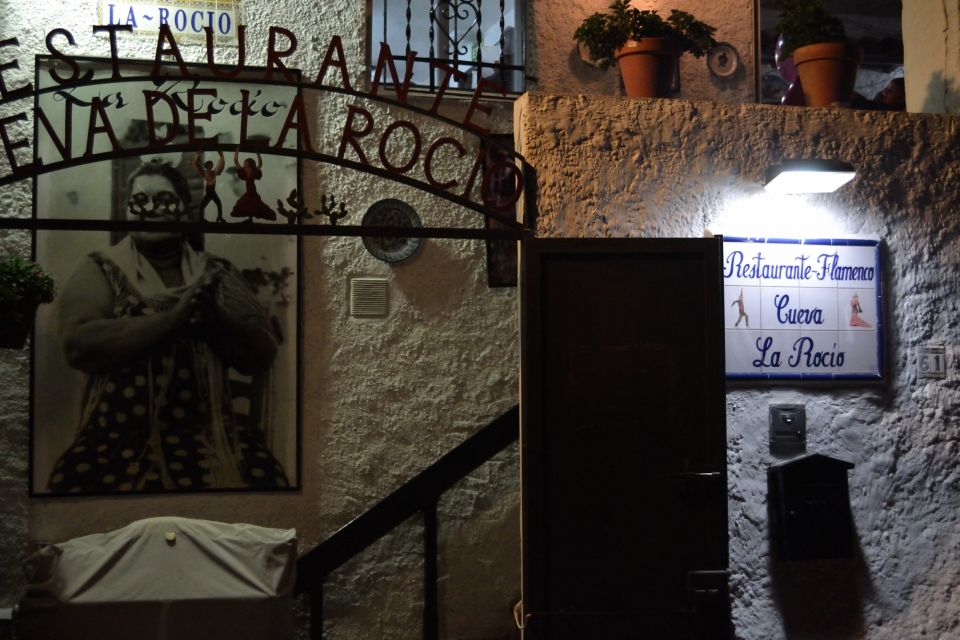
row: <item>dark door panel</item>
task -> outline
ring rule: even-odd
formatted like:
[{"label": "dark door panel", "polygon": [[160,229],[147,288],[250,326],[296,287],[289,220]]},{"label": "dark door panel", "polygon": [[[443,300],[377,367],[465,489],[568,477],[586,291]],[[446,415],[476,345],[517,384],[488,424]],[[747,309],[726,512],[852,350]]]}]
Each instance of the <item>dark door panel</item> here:
[{"label": "dark door panel", "polygon": [[[527,628],[527,637],[555,640],[579,637],[585,619],[609,628],[610,633],[583,637],[713,638],[703,634],[704,601],[716,610],[717,589],[692,589],[689,576],[694,572],[724,572],[727,567],[726,486],[720,240],[541,240],[524,243],[522,405],[524,608],[531,618],[544,620]],[[673,635],[616,635],[626,621],[648,620],[648,626],[668,625]]]}]

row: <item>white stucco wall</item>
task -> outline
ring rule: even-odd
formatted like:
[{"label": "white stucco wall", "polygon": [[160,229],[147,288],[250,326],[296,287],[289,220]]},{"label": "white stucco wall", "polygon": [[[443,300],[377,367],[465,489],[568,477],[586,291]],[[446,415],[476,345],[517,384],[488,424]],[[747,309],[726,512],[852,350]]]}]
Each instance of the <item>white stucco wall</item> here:
[{"label": "white stucco wall", "polygon": [[[573,34],[584,19],[596,12],[606,12],[611,0],[570,0],[565,2],[537,1],[528,3],[528,42],[534,42],[527,55],[528,73],[537,79],[529,84],[529,90],[547,93],[583,92],[592,94],[623,95],[618,71],[614,66],[603,72],[581,61]],[[715,2],[701,2],[697,0],[678,0],[670,3],[659,0],[634,0],[631,4],[639,9],[654,9],[666,18],[672,9],[682,10],[715,27],[717,41],[731,44],[739,52],[740,70],[730,79],[718,79],[709,72],[705,57],[697,58],[687,54],[680,61],[680,88],[678,98],[693,100],[703,99],[733,103],[756,102],[753,55],[755,43],[754,4],[752,0],[719,0]]]},{"label": "white stucco wall", "polygon": [[903,0],[902,34],[904,45],[904,74],[907,97],[907,110],[913,112],[942,113],[958,113],[960,109],[960,91],[957,86],[960,81],[960,3],[955,0],[945,0],[941,2],[930,2],[926,0]]},{"label": "white stucco wall", "polygon": [[[727,406],[731,591],[737,638],[756,640],[798,638],[945,639],[960,637],[960,477],[956,463],[960,447],[960,326],[957,322],[960,279],[960,197],[955,189],[960,121],[953,117],[674,101],[531,94],[517,104],[518,137],[524,154],[538,170],[538,235],[546,237],[701,237],[706,230],[751,237],[861,237],[882,239],[887,321],[887,377],[883,384],[809,385],[729,385]],[[767,539],[766,468],[779,460],[768,453],[768,404],[805,403],[808,420],[808,449],[854,462],[849,488],[859,545],[855,560],[788,564],[771,561]],[[759,188],[766,166],[788,157],[838,157],[858,167],[856,180],[832,195],[770,197]],[[917,379],[914,348],[931,343],[946,345],[951,363],[946,380]]]},{"label": "white stucco wall", "polygon": [[[27,498],[29,351],[0,353],[0,500],[0,607],[13,605],[24,587],[20,567],[33,541],[54,541],[119,527],[143,516],[174,515],[297,529],[301,550],[313,547],[517,402],[518,323],[516,289],[489,289],[483,240],[427,240],[415,260],[391,267],[370,257],[358,238],[309,238],[303,244],[301,491],[275,494],[203,494],[125,498],[35,499]],[[509,448],[454,488],[440,505],[441,630],[451,639],[512,637],[512,606],[519,596],[517,451]],[[333,576],[327,595],[327,633],[330,638],[407,638],[421,623],[420,523],[412,521]],[[283,26],[299,36],[299,52],[287,63],[313,78],[332,35],[341,34],[355,87],[364,89],[365,3],[346,1],[331,3],[243,3],[248,65],[264,65],[268,26]],[[67,27],[79,41],[73,54],[109,56],[109,43],[90,32],[97,19],[95,3],[74,1],[25,5],[2,0],[0,38],[18,36],[20,48],[0,50],[0,59],[17,56],[21,69],[3,73],[9,88],[33,80],[33,54],[45,53],[44,36],[53,27]],[[404,199],[417,209],[425,225],[483,227],[481,216],[408,187],[306,162],[302,170],[308,205],[317,208],[319,195],[333,193],[348,202],[350,224],[358,224],[368,205],[387,196]],[[384,319],[354,319],[348,315],[348,278],[379,275],[388,279],[391,315]],[[323,106],[310,105],[316,142],[338,138],[347,99],[325,94]],[[30,181],[0,190],[6,213],[31,214]],[[153,59],[156,38],[120,36],[120,57]],[[507,103],[478,118],[499,133],[510,133],[511,108]],[[30,234],[0,231],[0,250],[30,254]],[[403,112],[366,103],[376,117],[378,133]],[[426,144],[450,128],[417,118]],[[205,61],[203,46],[180,43],[186,61]],[[13,139],[32,136],[32,122],[8,128]],[[3,115],[30,109],[30,101],[3,105]],[[466,102],[452,103],[443,113],[461,119]],[[236,49],[217,48],[218,60],[232,60]],[[376,141],[366,151],[376,158]]]},{"label": "white stucco wall", "polygon": [[[888,381],[879,387],[732,387],[728,401],[732,594],[738,638],[758,640],[835,637],[951,639],[960,635],[958,476],[957,286],[960,264],[956,210],[957,122],[945,117],[745,107],[717,103],[753,102],[753,3],[741,0],[713,3],[643,3],[645,7],[684,8],[718,27],[717,37],[737,47],[745,72],[726,85],[711,79],[703,59],[683,60],[680,97],[708,102],[622,100],[615,70],[601,74],[580,62],[571,34],[584,17],[607,6],[606,0],[528,2],[528,73],[538,79],[530,87],[549,92],[583,91],[612,97],[530,97],[521,103],[519,138],[539,175],[540,236],[699,236],[706,230],[777,235],[804,233],[792,224],[807,221],[810,233],[884,238],[889,292]],[[309,239],[304,244],[302,491],[293,494],[159,496],[130,499],[28,500],[28,351],[0,353],[0,607],[14,602],[23,587],[18,568],[32,540],[54,540],[117,527],[139,517],[170,514],[298,528],[303,549],[326,537],[516,401],[518,348],[516,291],[487,289],[482,242],[429,241],[416,261],[393,268],[374,261],[354,239]],[[517,454],[508,450],[467,479],[441,504],[442,638],[487,640],[516,637],[508,607],[518,598]],[[852,460],[851,493],[862,553],[855,563],[819,564],[790,572],[770,563],[766,548],[765,468],[775,460],[766,452],[767,404],[806,402],[810,432],[808,449]],[[329,638],[417,638],[420,618],[420,521],[416,518],[333,576],[327,604]],[[342,34],[353,76],[360,77],[364,41],[363,2],[341,0],[329,3],[244,4],[251,64],[262,64],[268,25],[286,26],[301,36],[293,65],[314,73],[331,34]],[[19,37],[21,70],[3,74],[10,87],[32,79],[32,54],[44,51],[43,37],[52,26],[67,26],[78,39],[77,53],[107,55],[107,43],[90,35],[96,6],[76,1],[28,5],[0,0],[1,38]],[[765,199],[756,189],[765,165],[786,155],[839,154],[862,169],[858,180],[837,195],[786,204]],[[308,166],[306,194],[351,193],[355,217],[381,196],[408,198],[428,222],[450,214],[450,207],[407,189],[369,188],[365,177]],[[378,274],[390,279],[392,315],[386,321],[347,318],[347,277]],[[948,380],[926,383],[914,377],[913,347],[933,342],[946,343],[953,359]],[[31,191],[25,183],[0,190],[6,212],[29,215]],[[123,37],[122,56],[152,58],[154,40]],[[30,252],[28,235],[0,232],[0,251]],[[505,105],[493,116],[498,131],[508,131],[511,108]],[[183,45],[188,60],[203,60],[202,48]],[[29,124],[10,128],[13,137],[32,131]]]}]

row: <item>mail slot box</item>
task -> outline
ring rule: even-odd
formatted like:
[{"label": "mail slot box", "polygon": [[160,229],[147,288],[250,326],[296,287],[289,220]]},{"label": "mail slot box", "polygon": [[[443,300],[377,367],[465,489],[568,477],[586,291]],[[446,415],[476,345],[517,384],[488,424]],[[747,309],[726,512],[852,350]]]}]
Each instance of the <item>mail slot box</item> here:
[{"label": "mail slot box", "polygon": [[852,557],[854,529],[849,497],[848,471],[855,467],[852,463],[819,454],[813,454],[772,466],[768,470],[768,500],[770,517],[771,537],[775,552],[781,560],[808,560]]}]

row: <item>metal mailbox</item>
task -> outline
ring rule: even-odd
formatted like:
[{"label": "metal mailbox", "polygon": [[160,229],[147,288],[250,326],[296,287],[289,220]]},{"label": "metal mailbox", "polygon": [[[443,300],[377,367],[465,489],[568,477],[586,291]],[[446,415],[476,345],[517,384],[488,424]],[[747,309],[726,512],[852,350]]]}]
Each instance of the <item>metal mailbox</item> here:
[{"label": "metal mailbox", "polygon": [[847,473],[855,464],[820,454],[813,454],[772,466],[768,470],[768,497],[772,545],[780,560],[808,560],[852,557],[854,528],[850,505]]}]

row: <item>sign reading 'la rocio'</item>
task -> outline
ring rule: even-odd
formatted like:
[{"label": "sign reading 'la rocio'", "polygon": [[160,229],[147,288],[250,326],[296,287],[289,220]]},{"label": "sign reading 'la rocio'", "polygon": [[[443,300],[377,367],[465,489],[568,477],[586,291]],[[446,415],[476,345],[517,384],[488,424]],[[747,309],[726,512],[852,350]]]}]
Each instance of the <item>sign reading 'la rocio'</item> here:
[{"label": "sign reading 'la rocio'", "polygon": [[726,369],[728,378],[768,379],[787,378],[812,379],[878,379],[882,377],[882,318],[881,273],[878,242],[863,240],[765,240],[725,238],[723,264],[725,291],[725,327]]}]

